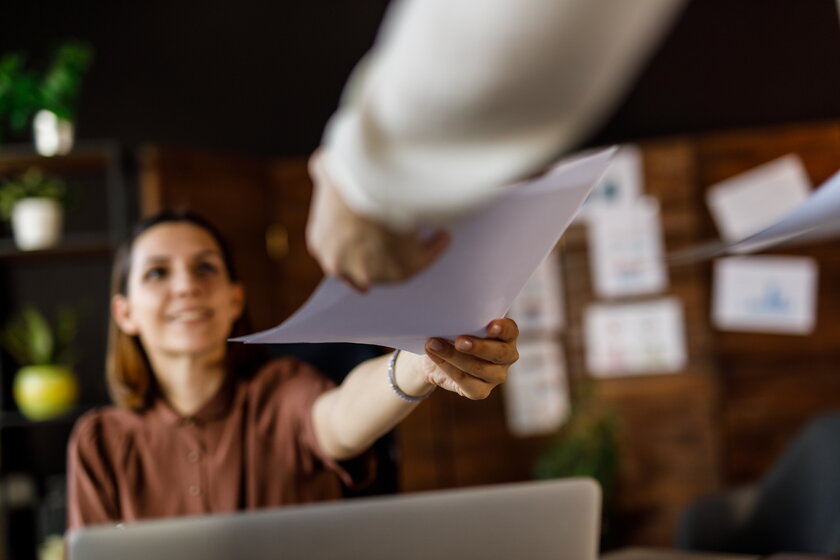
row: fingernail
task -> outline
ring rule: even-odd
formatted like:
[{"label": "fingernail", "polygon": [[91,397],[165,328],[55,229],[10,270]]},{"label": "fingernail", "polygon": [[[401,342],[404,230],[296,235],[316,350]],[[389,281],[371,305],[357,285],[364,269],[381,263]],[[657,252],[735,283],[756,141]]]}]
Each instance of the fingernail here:
[{"label": "fingernail", "polygon": [[435,352],[439,352],[443,350],[443,346],[442,342],[438,339],[433,339],[429,342],[428,347],[429,349]]},{"label": "fingernail", "polygon": [[466,351],[470,350],[473,346],[473,344],[471,340],[467,339],[459,339],[456,344],[458,350]]},{"label": "fingernail", "polygon": [[491,326],[489,330],[489,334],[494,336],[500,334],[501,330],[501,327],[497,324],[495,324]]}]

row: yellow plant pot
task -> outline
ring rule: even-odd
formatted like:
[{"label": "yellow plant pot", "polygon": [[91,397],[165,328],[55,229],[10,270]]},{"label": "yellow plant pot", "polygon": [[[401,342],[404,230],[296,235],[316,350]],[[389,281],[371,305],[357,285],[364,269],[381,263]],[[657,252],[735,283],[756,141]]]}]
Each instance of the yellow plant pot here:
[{"label": "yellow plant pot", "polygon": [[56,365],[36,365],[20,368],[15,377],[13,387],[13,393],[17,406],[26,417],[33,420],[43,420],[59,416],[71,410],[77,402],[78,394],[78,385],[75,375],[68,367]]}]

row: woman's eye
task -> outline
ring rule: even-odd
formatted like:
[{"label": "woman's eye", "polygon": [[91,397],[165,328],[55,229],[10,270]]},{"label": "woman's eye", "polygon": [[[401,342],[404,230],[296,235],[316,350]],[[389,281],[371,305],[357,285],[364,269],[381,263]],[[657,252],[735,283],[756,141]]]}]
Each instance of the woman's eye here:
[{"label": "woman's eye", "polygon": [[154,280],[161,279],[165,277],[167,272],[164,267],[152,267],[145,272],[143,276],[144,280]]},{"label": "woman's eye", "polygon": [[218,268],[215,264],[208,262],[201,262],[196,265],[196,273],[203,276],[213,274],[217,272]]}]

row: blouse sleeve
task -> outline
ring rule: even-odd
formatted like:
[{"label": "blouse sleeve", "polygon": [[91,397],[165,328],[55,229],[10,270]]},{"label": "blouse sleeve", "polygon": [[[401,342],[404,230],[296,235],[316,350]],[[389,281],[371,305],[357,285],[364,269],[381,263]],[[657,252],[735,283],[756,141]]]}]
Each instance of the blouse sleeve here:
[{"label": "blouse sleeve", "polygon": [[371,449],[354,459],[338,462],[326,454],[321,448],[315,431],[312,412],[316,399],[326,391],[334,387],[335,383],[310,365],[291,358],[284,358],[273,363],[272,368],[280,374],[282,386],[274,391],[282,400],[279,407],[281,413],[280,424],[293,427],[294,432],[293,436],[297,443],[299,463],[296,467],[304,478],[317,477],[325,468],[335,473],[346,487],[353,489],[361,488],[368,484],[375,478],[376,470],[375,455]]},{"label": "blouse sleeve", "polygon": [[115,484],[106,458],[105,441],[102,431],[103,423],[101,414],[95,411],[87,414],[78,420],[71,435],[68,446],[67,476],[68,480],[68,531],[87,525],[114,522],[119,519]]},{"label": "blouse sleeve", "polygon": [[341,104],[328,125],[323,138],[324,162],[346,202],[356,211],[400,230],[425,222],[443,222],[489,198],[505,184],[531,173],[576,144],[617,102],[677,13],[685,0],[448,0],[403,0],[391,6],[376,44],[350,78]]}]

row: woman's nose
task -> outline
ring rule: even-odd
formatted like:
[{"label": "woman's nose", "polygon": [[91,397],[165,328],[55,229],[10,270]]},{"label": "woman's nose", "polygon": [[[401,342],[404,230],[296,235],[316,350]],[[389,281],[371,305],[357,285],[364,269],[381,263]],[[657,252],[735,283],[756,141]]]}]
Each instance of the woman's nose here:
[{"label": "woman's nose", "polygon": [[172,290],[177,295],[191,295],[197,293],[200,288],[198,280],[189,270],[177,270],[172,276]]}]

